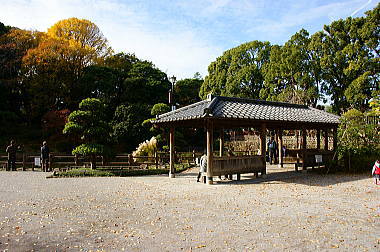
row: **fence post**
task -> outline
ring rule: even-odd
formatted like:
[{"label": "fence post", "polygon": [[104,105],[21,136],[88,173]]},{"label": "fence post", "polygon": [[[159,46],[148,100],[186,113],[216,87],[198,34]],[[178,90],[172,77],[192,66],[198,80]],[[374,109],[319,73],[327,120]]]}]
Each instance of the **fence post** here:
[{"label": "fence post", "polygon": [[158,154],[156,150],[154,154],[155,160],[155,166],[157,170],[158,168],[158,160],[159,162],[158,158]]},{"label": "fence post", "polygon": [[196,156],[195,151],[193,148],[192,156],[194,164],[196,164]]},{"label": "fence post", "polygon": [[134,162],[132,154],[129,154],[128,157],[128,161],[129,165],[133,165]]},{"label": "fence post", "polygon": [[179,162],[178,157],[178,155],[177,151],[174,151],[174,163],[178,163]]},{"label": "fence post", "polygon": [[78,160],[78,156],[79,155],[75,154],[74,159],[75,166],[78,166],[79,164]]},{"label": "fence post", "polygon": [[46,171],[48,171],[48,169],[53,170],[52,168],[53,166],[53,161],[54,157],[53,154],[49,154],[49,168],[47,167],[45,167]]},{"label": "fence post", "polygon": [[102,166],[106,165],[105,164],[105,159],[103,155],[101,156],[102,162]]},{"label": "fence post", "polygon": [[23,154],[23,163],[22,170],[25,171],[26,169],[26,155],[24,151]]}]

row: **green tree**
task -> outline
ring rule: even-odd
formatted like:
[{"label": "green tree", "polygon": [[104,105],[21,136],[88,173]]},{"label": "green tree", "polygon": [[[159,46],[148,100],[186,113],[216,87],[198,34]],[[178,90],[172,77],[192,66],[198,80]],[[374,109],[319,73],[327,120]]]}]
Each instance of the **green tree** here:
[{"label": "green tree", "polygon": [[175,84],[174,93],[175,99],[175,103],[179,105],[179,107],[181,107],[200,101],[199,93],[201,85],[202,85],[203,81],[202,79],[195,76],[195,78],[188,78],[181,80],[180,80]]},{"label": "green tree", "polygon": [[128,105],[121,105],[116,108],[112,124],[113,130],[112,134],[117,143],[118,143],[125,147],[127,151],[133,150],[137,145],[139,143],[152,136],[151,135],[148,128],[144,127],[142,124],[145,119],[150,117],[150,106],[146,104],[132,104]]},{"label": "green tree", "polygon": [[80,79],[78,86],[78,93],[81,97],[88,96],[92,98],[98,98],[103,102],[113,111],[119,102],[122,90],[121,86],[122,82],[119,77],[119,71],[114,69],[107,66],[99,65],[94,65],[85,68],[82,76]]},{"label": "green tree", "polygon": [[128,77],[124,81],[124,94],[122,98],[122,102],[131,104],[140,103],[153,105],[157,103],[165,102],[167,99],[168,90],[171,84],[168,80],[167,75],[157,68],[150,62],[146,61],[138,61],[133,63],[131,69],[128,74]]},{"label": "green tree", "polygon": [[[129,103],[127,91],[127,86],[128,82],[124,81],[130,77],[130,73],[133,65],[141,61],[131,54],[118,53],[105,58],[104,64],[99,64],[86,67],[79,81],[78,89],[76,93],[79,94],[81,98],[88,97],[99,98],[105,103],[110,114],[112,115],[118,105],[125,103]],[[140,87],[137,84],[135,88],[142,89],[145,87]]]},{"label": "green tree", "polygon": [[0,36],[4,35],[4,34],[8,33],[11,28],[10,26],[5,26],[1,21],[0,24]]},{"label": "green tree", "polygon": [[331,97],[333,110],[337,113],[341,113],[348,110],[351,107],[364,111],[369,108],[369,101],[374,94],[374,92],[378,92],[379,88],[378,81],[379,83],[379,56],[378,52],[379,48],[379,21],[374,17],[379,17],[379,5],[373,10],[366,13],[368,17],[352,18],[350,17],[344,20],[339,20],[325,26],[323,33],[319,38],[319,44],[322,49],[321,60],[321,67],[323,74],[323,82],[322,89],[325,94]]},{"label": "green tree", "polygon": [[169,105],[168,105],[164,103],[157,103],[159,104],[155,104],[152,108],[151,111],[151,115],[154,116],[166,113],[170,111],[170,109]]},{"label": "green tree", "polygon": [[270,47],[271,49],[269,42],[252,41],[241,45],[235,48],[225,51],[222,56],[218,57],[217,60],[211,63],[208,68],[208,73],[200,90],[200,97],[205,98],[209,92],[217,95],[221,95],[252,98],[259,98],[259,93],[263,85],[264,79],[262,69],[265,63],[269,62]]},{"label": "green tree", "polygon": [[292,36],[290,40],[283,46],[273,46],[270,55],[270,60],[265,66],[265,84],[260,94],[260,98],[270,100],[276,100],[300,104],[316,106],[319,95],[318,94],[318,78],[314,79],[317,69],[313,68],[316,64],[312,62],[312,54],[309,48],[310,40],[308,32],[303,29],[301,31]]},{"label": "green tree", "polygon": [[106,147],[104,144],[109,137],[109,127],[107,123],[104,119],[105,118],[104,111],[104,104],[99,99],[93,98],[88,98],[81,101],[79,105],[79,110],[73,111],[70,115],[62,133],[81,137],[82,144],[76,147],[72,152],[73,155],[77,154],[90,157],[91,167],[92,169],[96,169],[96,155],[106,154]]}]

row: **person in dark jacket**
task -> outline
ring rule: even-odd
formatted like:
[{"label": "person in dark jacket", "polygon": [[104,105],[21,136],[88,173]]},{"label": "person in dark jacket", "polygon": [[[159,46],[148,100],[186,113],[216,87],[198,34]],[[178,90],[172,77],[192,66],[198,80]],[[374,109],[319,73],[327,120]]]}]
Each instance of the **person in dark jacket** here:
[{"label": "person in dark jacket", "polygon": [[45,172],[49,171],[49,149],[45,140],[43,143],[43,146],[41,148],[41,157],[42,171],[46,171]]},{"label": "person in dark jacket", "polygon": [[272,138],[268,141],[269,160],[270,164],[275,163],[276,163],[277,144],[275,140],[274,141],[274,137],[270,137]]},{"label": "person in dark jacket", "polygon": [[15,144],[15,141],[13,140],[12,139],[9,146],[7,146],[6,151],[8,154],[8,170],[13,171],[17,170],[16,169],[16,153],[18,149]]}]

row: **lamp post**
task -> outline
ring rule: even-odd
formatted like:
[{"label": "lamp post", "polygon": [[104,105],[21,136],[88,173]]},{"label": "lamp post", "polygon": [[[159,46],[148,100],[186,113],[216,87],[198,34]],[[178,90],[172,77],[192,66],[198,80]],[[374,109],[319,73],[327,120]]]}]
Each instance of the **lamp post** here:
[{"label": "lamp post", "polygon": [[172,85],[170,90],[169,91],[169,103],[171,106],[172,111],[174,111],[176,108],[174,98],[174,88],[176,80],[176,77],[174,75],[171,77],[169,77],[169,81],[171,82],[171,86]]}]

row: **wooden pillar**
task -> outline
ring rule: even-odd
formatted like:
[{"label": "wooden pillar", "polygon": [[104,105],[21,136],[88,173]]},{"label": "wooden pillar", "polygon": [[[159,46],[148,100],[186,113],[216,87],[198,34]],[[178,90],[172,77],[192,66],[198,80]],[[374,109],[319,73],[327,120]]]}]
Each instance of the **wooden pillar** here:
[{"label": "wooden pillar", "polygon": [[325,129],[324,132],[324,150],[328,150],[328,129]]},{"label": "wooden pillar", "polygon": [[53,154],[49,154],[49,167],[45,167],[45,171],[47,171],[47,169],[51,169],[52,170],[54,159],[54,155]]},{"label": "wooden pillar", "polygon": [[299,138],[299,130],[295,130],[296,141],[296,145],[295,149],[300,149]]},{"label": "wooden pillar", "polygon": [[321,137],[320,133],[320,129],[317,129],[316,136],[317,146],[316,147],[319,151],[320,147],[320,135]]},{"label": "wooden pillar", "polygon": [[221,157],[223,156],[224,144],[224,129],[221,129],[220,132],[220,141],[219,156]]},{"label": "wooden pillar", "polygon": [[212,121],[208,121],[207,124],[207,166],[207,176],[208,184],[213,184],[213,179],[212,175],[213,167],[213,123]]},{"label": "wooden pillar", "polygon": [[75,166],[78,166],[79,165],[78,156],[79,155],[75,154],[74,159]]},{"label": "wooden pillar", "polygon": [[333,129],[333,151],[336,151],[337,147],[337,129],[335,126]]},{"label": "wooden pillar", "polygon": [[283,146],[282,129],[279,129],[277,133],[278,141],[277,139],[278,145],[278,157],[279,165],[277,165],[281,168],[283,168],[283,154],[282,150]]},{"label": "wooden pillar", "polygon": [[169,176],[170,178],[174,178],[175,176],[174,164],[175,160],[174,153],[174,143],[175,145],[174,138],[174,128],[170,128],[169,138],[170,138],[169,144],[170,146],[170,161]]},{"label": "wooden pillar", "polygon": [[262,158],[264,162],[264,167],[262,171],[261,172],[262,175],[265,175],[266,173],[266,124],[262,124],[261,126],[260,137],[260,149]]},{"label": "wooden pillar", "polygon": [[27,153],[23,152],[23,159],[22,164],[23,162],[22,166],[22,170],[25,171],[26,169],[26,154]]},{"label": "wooden pillar", "polygon": [[302,158],[303,160],[302,165],[302,169],[304,170],[308,169],[306,167],[305,160],[306,156],[307,142],[307,131],[306,129],[302,129]]}]

